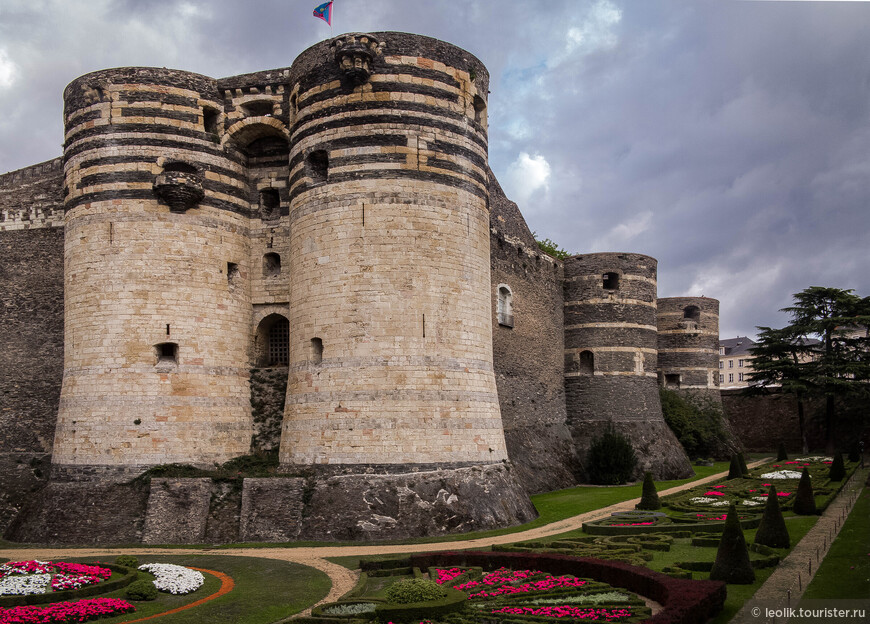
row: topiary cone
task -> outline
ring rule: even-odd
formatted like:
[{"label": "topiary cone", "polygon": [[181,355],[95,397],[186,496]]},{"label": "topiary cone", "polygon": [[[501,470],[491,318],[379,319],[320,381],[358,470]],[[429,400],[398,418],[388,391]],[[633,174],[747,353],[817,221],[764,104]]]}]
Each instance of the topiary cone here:
[{"label": "topiary cone", "polygon": [[752,584],[756,578],[750,562],[748,550],[741,526],[739,522],[735,506],[732,502],[730,506],[714,564],[710,574],[710,580],[719,580],[733,584]]},{"label": "topiary cone", "polygon": [[829,472],[828,478],[832,481],[841,481],[845,478],[846,472],[842,452],[837,452],[834,457]]},{"label": "topiary cone", "polygon": [[777,490],[772,484],[769,491],[763,516],[755,537],[755,543],[775,548],[790,548],[790,538],[782,512],[779,504]]},{"label": "topiary cone", "polygon": [[807,467],[804,467],[802,473],[795,497],[793,511],[799,515],[812,515],[817,514],[817,509],[815,503],[813,489]]},{"label": "topiary cone", "polygon": [[653,479],[651,472],[645,472],[642,488],[642,496],[640,502],[636,505],[636,509],[645,510],[655,510],[660,509],[661,505]]},{"label": "topiary cone", "polygon": [[736,454],[732,454],[727,480],[741,478],[743,475],[738,456]]},{"label": "topiary cone", "polygon": [[779,462],[788,460],[788,456],[786,450],[784,442],[780,442],[778,447],[777,454],[777,461]]},{"label": "topiary cone", "polygon": [[741,472],[743,477],[744,476],[748,475],[749,471],[742,452],[737,454],[739,462]]}]

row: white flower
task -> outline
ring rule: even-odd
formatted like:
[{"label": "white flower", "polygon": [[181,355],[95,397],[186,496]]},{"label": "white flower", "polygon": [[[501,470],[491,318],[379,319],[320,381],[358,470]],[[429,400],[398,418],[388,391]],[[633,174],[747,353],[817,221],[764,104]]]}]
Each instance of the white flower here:
[{"label": "white flower", "polygon": [[713,502],[709,505],[714,506],[727,506],[730,504],[728,500],[718,500]]},{"label": "white flower", "polygon": [[[742,501],[743,506],[758,506],[762,504],[762,503],[756,500],[751,500],[747,499]],[[755,498],[761,498],[759,497],[752,497]]]},{"label": "white flower", "polygon": [[750,500],[764,502],[767,500],[767,496],[754,496],[750,498],[752,499]]},{"label": "white flower", "polygon": [[778,471],[767,473],[762,474],[760,478],[765,479],[800,479],[803,473],[789,470],[782,470]]},{"label": "white flower", "polygon": [[138,569],[152,573],[155,577],[154,584],[158,590],[176,595],[187,594],[197,590],[205,582],[202,573],[179,565],[155,563],[141,565]]},{"label": "white flower", "polygon": [[690,499],[689,498],[689,502],[696,504],[707,504],[712,503],[718,500],[711,497],[695,497]]},{"label": "white flower", "polygon": [[817,456],[810,456],[812,457],[798,458],[793,461],[802,462],[832,462],[833,458],[829,457]]},{"label": "white flower", "polygon": [[49,590],[51,578],[51,574],[38,574],[20,575],[16,574],[0,578],[0,595],[23,595],[44,594]]}]

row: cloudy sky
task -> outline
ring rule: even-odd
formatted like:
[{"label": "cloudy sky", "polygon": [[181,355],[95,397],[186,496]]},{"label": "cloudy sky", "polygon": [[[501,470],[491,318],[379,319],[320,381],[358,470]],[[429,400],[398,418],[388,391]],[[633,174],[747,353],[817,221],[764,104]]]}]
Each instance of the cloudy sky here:
[{"label": "cloudy sky", "polygon": [[4,0],[0,2],[0,174],[61,155],[61,92],[66,83],[85,72],[110,67],[136,65],[172,67],[219,77],[289,65],[302,50],[318,41],[346,31],[399,30],[445,39],[472,52],[488,66],[492,76],[489,105],[491,166],[510,197],[519,203],[531,229],[572,252],[627,251],[649,254],[659,260],[659,296],[703,295],[721,300],[721,336],[754,335],[756,325],[783,326],[788,320],[778,309],[791,303],[791,294],[813,285],[851,288],[865,297],[870,289],[870,2],[666,0],[335,0],[333,29],[310,15],[318,0]]}]

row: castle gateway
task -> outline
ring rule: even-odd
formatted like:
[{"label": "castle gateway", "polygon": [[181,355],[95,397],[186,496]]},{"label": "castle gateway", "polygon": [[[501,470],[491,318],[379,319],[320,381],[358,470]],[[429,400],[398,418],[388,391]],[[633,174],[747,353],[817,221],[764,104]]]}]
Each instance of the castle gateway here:
[{"label": "castle gateway", "polygon": [[[463,49],[427,37],[400,33],[355,33],[322,42],[303,52],[290,67],[219,79],[165,68],[120,68],[86,74],[65,88],[64,158],[0,176],[0,239],[5,257],[2,332],[3,393],[0,512],[9,538],[22,541],[204,541],[388,538],[488,528],[528,521],[535,514],[526,494],[573,485],[583,478],[585,449],[609,424],[630,437],[640,457],[640,468],[665,479],[690,475],[690,463],[662,418],[657,382],[715,392],[717,359],[706,351],[718,338],[718,301],[701,298],[672,301],[657,319],[656,260],[636,253],[595,253],[558,260],[540,252],[516,205],[505,197],[487,163],[488,72],[481,62]],[[154,467],[180,463],[204,470],[256,452],[278,452],[279,470],[272,478],[246,478],[237,488],[205,478],[135,478]],[[81,530],[59,509],[76,507]],[[667,371],[658,364],[663,344]]]}]

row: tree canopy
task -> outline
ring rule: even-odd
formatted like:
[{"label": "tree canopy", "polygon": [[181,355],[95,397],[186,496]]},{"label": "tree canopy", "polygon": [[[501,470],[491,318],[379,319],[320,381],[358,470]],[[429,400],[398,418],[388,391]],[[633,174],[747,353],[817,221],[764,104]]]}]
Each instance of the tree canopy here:
[{"label": "tree canopy", "polygon": [[794,395],[798,402],[799,418],[805,448],[803,401],[809,398],[822,398],[825,402],[825,433],[826,449],[832,451],[837,420],[837,398],[851,399],[870,395],[870,340],[867,335],[870,324],[870,297],[861,298],[849,290],[821,287],[811,287],[794,295],[794,305],[781,309],[791,316],[791,323],[783,328],[758,327],[759,334],[756,346],[752,348],[753,361],[749,381],[756,389],[779,385],[783,392]]}]

